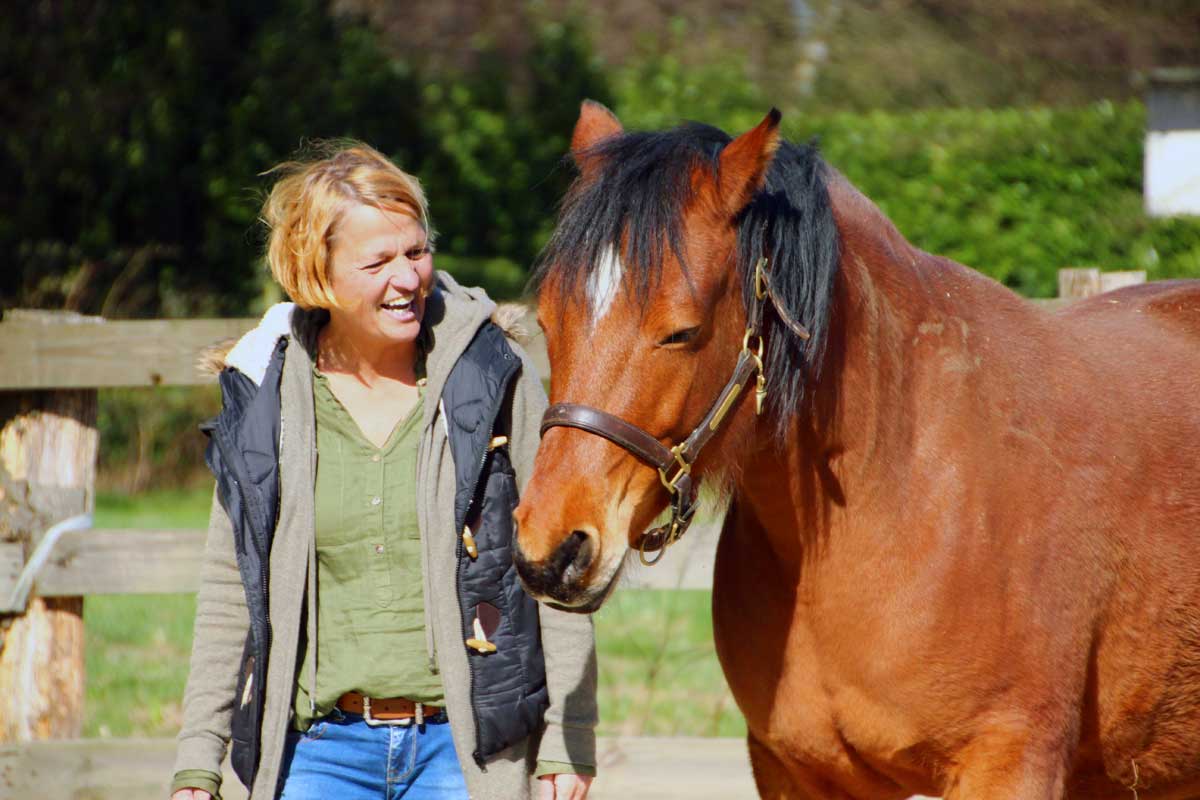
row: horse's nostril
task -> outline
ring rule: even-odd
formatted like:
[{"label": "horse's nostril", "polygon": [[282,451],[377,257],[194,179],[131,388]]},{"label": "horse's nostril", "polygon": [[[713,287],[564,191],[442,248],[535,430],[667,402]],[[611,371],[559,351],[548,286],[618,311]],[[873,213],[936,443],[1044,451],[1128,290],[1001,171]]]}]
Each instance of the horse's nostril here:
[{"label": "horse's nostril", "polygon": [[586,531],[578,530],[573,530],[560,547],[560,562],[563,566],[563,579],[568,582],[576,578],[590,566],[595,551],[594,540]]},{"label": "horse's nostril", "polygon": [[544,560],[530,561],[518,542],[514,542],[513,555],[518,572],[527,589],[533,594],[549,597],[559,602],[569,604],[579,588],[577,584],[594,561],[598,545],[598,536],[585,530],[572,530]]}]

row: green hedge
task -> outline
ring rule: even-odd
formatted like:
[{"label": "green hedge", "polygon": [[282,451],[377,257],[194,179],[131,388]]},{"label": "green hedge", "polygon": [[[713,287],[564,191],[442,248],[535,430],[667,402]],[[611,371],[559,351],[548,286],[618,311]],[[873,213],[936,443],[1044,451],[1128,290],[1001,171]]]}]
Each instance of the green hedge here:
[{"label": "green hedge", "polygon": [[1145,117],[1143,105],[1102,103],[1090,107],[1064,110],[1030,109],[918,112],[902,114],[837,115],[824,119],[799,119],[788,131],[801,136],[818,135],[826,158],[884,210],[911,241],[923,248],[971,265],[1027,295],[1052,296],[1056,288],[1056,272],[1060,267],[1095,266],[1107,269],[1146,269],[1150,280],[1200,276],[1200,217],[1152,221],[1143,211],[1142,172]]}]

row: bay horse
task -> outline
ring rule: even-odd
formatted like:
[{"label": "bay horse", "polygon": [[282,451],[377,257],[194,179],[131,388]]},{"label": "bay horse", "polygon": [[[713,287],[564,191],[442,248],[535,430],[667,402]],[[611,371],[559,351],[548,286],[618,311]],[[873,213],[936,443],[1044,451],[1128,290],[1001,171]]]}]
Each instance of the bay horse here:
[{"label": "bay horse", "polygon": [[[628,553],[652,554],[686,530],[700,480],[729,497],[716,559],[712,604],[716,653],[748,727],[748,746],[758,792],[765,798],[902,798],[915,793],[958,798],[1200,798],[1200,282],[1166,281],[1118,290],[1051,313],[965,266],[915,249],[873,204],[808,147],[780,141],[778,111],[735,140],[714,128],[693,123],[666,132],[626,132],[607,108],[585,102],[570,147],[579,170],[537,271],[538,309],[552,368],[543,440],[518,509],[515,563],[530,593],[559,607],[589,613],[609,596]],[[671,523],[643,532],[668,507]]]}]

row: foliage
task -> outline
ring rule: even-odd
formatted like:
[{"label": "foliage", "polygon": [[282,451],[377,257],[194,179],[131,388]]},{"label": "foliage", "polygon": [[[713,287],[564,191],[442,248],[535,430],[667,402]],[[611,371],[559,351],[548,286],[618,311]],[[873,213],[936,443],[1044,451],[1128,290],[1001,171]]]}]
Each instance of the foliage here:
[{"label": "foliage", "polygon": [[1097,266],[1107,269],[1146,269],[1150,280],[1178,277],[1200,277],[1200,219],[1152,220],[1142,209],[1142,151],[1146,117],[1140,103],[1103,103],[1076,109],[941,110],[904,113],[839,114],[784,122],[793,139],[819,135],[825,157],[878,205],[916,246],[975,267],[1028,296],[1054,296],[1059,267]]},{"label": "foliage", "polygon": [[[437,146],[417,169],[428,188],[441,252],[478,259],[503,258],[527,268],[550,234],[555,208],[573,173],[563,162],[581,98],[589,97],[609,103],[609,91],[580,29],[572,24],[548,23],[541,27],[528,57],[530,64],[526,81],[514,81],[504,68],[499,50],[482,52],[477,70],[449,75],[425,84],[422,119]],[[485,287],[504,298],[517,297],[524,283],[505,280]]]},{"label": "foliage", "polygon": [[356,136],[409,159],[419,158],[425,145],[409,98],[418,94],[415,78],[381,52],[368,27],[329,15],[326,0],[277,0],[263,3],[167,4],[92,2],[21,4],[0,20],[0,57],[6,124],[0,143],[0,249],[17,267],[0,273],[2,303],[72,308],[112,316],[173,315],[240,312],[256,297],[260,283],[256,229],[258,174],[288,155],[304,137]]},{"label": "foliage", "polygon": [[194,485],[211,479],[203,459],[208,440],[198,429],[200,421],[216,416],[220,408],[220,394],[217,385],[204,386],[121,389],[106,389],[99,392],[97,427],[100,433],[97,482],[99,489],[129,492],[140,492],[152,487]]},{"label": "foliage", "polygon": [[685,119],[700,121],[733,131],[747,128],[756,123],[771,106],[763,89],[751,79],[745,62],[737,56],[690,64],[677,54],[691,33],[688,23],[681,19],[675,19],[671,33],[672,47],[647,49],[641,57],[612,72],[616,105],[614,109],[628,129],[657,129],[672,126]]}]

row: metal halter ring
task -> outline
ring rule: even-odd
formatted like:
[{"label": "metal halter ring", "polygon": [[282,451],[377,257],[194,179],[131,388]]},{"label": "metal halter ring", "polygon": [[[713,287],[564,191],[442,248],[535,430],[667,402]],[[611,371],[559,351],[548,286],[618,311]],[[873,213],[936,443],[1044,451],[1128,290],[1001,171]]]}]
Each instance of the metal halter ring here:
[{"label": "metal halter ring", "polygon": [[763,255],[757,262],[755,268],[754,287],[756,299],[761,301],[767,297],[768,293],[768,279],[764,268],[769,260]]},{"label": "metal halter ring", "polygon": [[[753,333],[749,327],[745,332],[742,345],[743,350],[749,353],[755,358],[758,365],[761,371],[762,358],[764,350],[763,336],[760,334]],[[752,349],[749,344],[752,338],[757,340],[757,346]]]},{"label": "metal halter ring", "polygon": [[639,560],[643,565],[648,567],[653,566],[659,562],[667,550],[674,541],[678,538],[676,531],[679,526],[678,522],[672,520],[671,527],[671,533],[665,538],[663,543],[652,558],[647,558],[645,549],[646,537],[644,536],[638,544],[638,548]]}]

